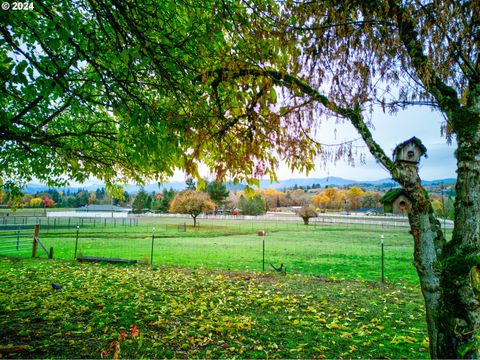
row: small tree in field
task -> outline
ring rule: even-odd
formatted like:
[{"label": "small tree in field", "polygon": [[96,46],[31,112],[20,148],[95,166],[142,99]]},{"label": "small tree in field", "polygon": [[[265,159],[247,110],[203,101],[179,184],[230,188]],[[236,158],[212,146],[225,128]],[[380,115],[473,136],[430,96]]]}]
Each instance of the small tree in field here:
[{"label": "small tree in field", "polygon": [[215,210],[215,204],[206,193],[198,192],[191,190],[186,190],[176,195],[172,201],[170,205],[169,212],[172,213],[188,214],[193,218],[194,224],[194,228],[196,225],[196,218],[202,213],[211,212]]},{"label": "small tree in field", "polygon": [[309,223],[309,219],[313,217],[317,217],[318,215],[314,208],[311,206],[304,206],[299,210],[297,214],[303,219],[304,223],[304,225],[308,225]]}]

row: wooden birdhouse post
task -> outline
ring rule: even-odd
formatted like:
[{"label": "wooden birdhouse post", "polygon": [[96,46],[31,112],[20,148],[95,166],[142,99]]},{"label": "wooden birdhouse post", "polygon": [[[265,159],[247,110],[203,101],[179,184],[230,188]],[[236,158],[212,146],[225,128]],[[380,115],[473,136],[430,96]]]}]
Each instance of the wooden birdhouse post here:
[{"label": "wooden birdhouse post", "polygon": [[[422,156],[426,156],[427,149],[418,138],[414,137],[396,146],[393,153],[393,158],[395,165],[397,176],[403,178],[404,182],[403,186],[409,186],[418,182],[418,186],[420,180],[418,176],[418,165]],[[412,209],[412,202],[408,188],[400,188],[389,191],[381,200],[384,205],[385,212],[400,213],[410,213]]]},{"label": "wooden birdhouse post", "polygon": [[426,147],[422,144],[421,140],[413,136],[412,138],[400,144],[394,149],[393,156],[395,162],[398,162],[414,164],[419,164],[421,156],[426,156],[426,151],[427,151]]}]

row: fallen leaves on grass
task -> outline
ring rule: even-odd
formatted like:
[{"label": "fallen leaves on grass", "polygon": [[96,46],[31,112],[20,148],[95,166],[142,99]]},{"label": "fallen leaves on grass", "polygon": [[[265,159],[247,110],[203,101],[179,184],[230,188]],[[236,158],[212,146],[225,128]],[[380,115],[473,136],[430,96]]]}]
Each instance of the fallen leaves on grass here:
[{"label": "fallen leaves on grass", "polygon": [[[234,272],[217,272],[186,269],[160,268],[154,271],[145,266],[120,266],[54,261],[27,260],[15,263],[6,258],[0,258],[0,346],[28,346],[25,350],[8,355],[14,357],[74,357],[135,358],[146,357],[189,358],[193,357],[212,358],[343,358],[420,358],[428,355],[424,352],[426,335],[419,292],[415,289],[390,285],[385,287],[357,281],[320,283],[315,279],[299,276],[282,277],[270,275]],[[53,280],[63,286],[62,291],[53,291],[50,285]]]}]

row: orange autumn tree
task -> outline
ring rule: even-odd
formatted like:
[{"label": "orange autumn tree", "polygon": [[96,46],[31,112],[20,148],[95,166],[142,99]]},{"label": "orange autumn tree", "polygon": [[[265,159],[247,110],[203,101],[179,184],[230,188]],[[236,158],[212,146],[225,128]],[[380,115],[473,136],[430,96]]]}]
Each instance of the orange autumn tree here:
[{"label": "orange autumn tree", "polygon": [[199,215],[203,213],[212,212],[215,210],[215,204],[206,193],[202,192],[198,192],[194,190],[186,190],[176,195],[172,201],[169,208],[169,212],[172,213],[189,214],[193,219],[194,223],[194,227],[196,227],[197,221],[196,220]]}]

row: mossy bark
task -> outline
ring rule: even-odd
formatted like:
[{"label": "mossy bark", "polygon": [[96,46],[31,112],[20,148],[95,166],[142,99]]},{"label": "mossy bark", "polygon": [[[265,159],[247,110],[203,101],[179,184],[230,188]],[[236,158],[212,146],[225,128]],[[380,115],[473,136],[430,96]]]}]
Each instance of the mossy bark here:
[{"label": "mossy bark", "polygon": [[430,341],[430,354],[432,358],[478,358],[477,334],[480,329],[480,180],[480,84],[472,82],[468,92],[466,104],[461,104],[455,90],[442,81],[429,66],[418,40],[419,35],[416,31],[408,12],[397,4],[395,0],[389,0],[393,18],[398,18],[401,39],[412,57],[412,64],[426,85],[427,89],[437,102],[442,112],[446,115],[451,133],[456,135],[457,145],[457,176],[455,210],[455,225],[452,240],[447,243],[439,223],[434,215],[428,195],[422,187],[416,165],[392,161],[375,141],[362,115],[361,107],[357,104],[352,108],[342,108],[300,80],[294,80],[288,76],[280,76],[275,72],[270,72],[279,85],[289,86],[294,85],[338,115],[349,119],[362,138],[375,159],[390,172],[392,178],[401,184],[412,203],[409,212],[409,220],[414,241],[414,264],[418,273],[425,302],[427,322]]},{"label": "mossy bark", "polygon": [[413,204],[409,213],[409,220],[414,241],[414,263],[420,280],[421,288],[425,301],[426,315],[430,344],[430,354],[432,358],[478,358],[477,332],[480,327],[480,246],[479,242],[480,224],[480,146],[480,131],[470,128],[463,138],[461,132],[457,135],[458,147],[457,155],[458,167],[458,177],[456,186],[455,223],[452,240],[446,243],[439,221],[433,215],[428,196],[423,189],[415,165],[396,163],[392,172],[393,176],[406,190]]},{"label": "mossy bark", "polygon": [[442,272],[441,284],[443,305],[439,314],[439,356],[445,358],[478,358],[478,349],[477,332],[480,327],[480,246],[479,242],[480,226],[480,131],[477,119],[475,127],[475,121],[470,121],[459,129],[457,133],[458,150],[456,154],[457,158],[457,174],[455,212],[455,227],[453,233],[452,240],[447,244],[441,260]]},{"label": "mossy bark", "polygon": [[437,265],[444,248],[445,242],[440,224],[437,219],[433,216],[428,196],[422,186],[418,173],[416,164],[398,162],[395,165],[392,172],[393,178],[399,182],[404,188],[412,204],[408,216],[412,234],[414,241],[414,263],[420,282],[422,293],[425,301],[426,317],[430,342],[430,353],[433,359],[439,357],[438,351],[439,327],[438,315],[442,306],[441,272]]}]

